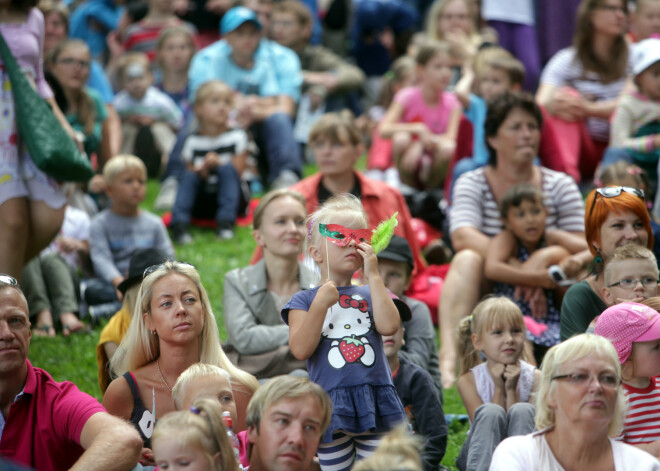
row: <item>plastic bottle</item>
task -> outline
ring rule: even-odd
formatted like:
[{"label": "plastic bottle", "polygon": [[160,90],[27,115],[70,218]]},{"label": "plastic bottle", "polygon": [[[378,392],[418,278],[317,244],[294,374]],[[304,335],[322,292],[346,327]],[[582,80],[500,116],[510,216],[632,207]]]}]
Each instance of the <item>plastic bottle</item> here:
[{"label": "plastic bottle", "polygon": [[227,430],[227,434],[229,438],[231,444],[233,448],[236,461],[240,467],[240,444],[237,436],[233,431],[233,421],[229,411],[222,412],[222,419],[225,426]]}]

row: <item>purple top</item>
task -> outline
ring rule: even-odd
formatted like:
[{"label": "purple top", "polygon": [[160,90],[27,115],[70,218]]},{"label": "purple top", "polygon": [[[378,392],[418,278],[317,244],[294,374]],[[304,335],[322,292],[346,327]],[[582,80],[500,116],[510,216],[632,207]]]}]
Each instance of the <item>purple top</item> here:
[{"label": "purple top", "polygon": [[[45,79],[43,69],[43,51],[45,24],[43,14],[36,8],[32,8],[29,13],[26,22],[22,23],[6,23],[0,22],[0,31],[22,70],[26,73],[30,80],[36,83],[36,89],[42,98],[52,98],[53,94],[48,84]],[[0,70],[4,69],[4,64],[0,56]]]}]

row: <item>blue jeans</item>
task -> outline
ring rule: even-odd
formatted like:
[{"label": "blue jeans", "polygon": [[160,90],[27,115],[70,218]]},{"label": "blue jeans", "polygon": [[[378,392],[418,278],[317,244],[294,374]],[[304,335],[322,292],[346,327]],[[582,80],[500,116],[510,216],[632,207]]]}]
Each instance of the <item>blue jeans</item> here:
[{"label": "blue jeans", "polygon": [[[218,166],[213,173],[218,177],[216,202],[217,208],[215,217],[217,222],[231,222],[232,224],[236,221],[240,196],[240,180],[237,172],[233,165],[231,163]],[[195,203],[199,193],[204,190],[205,181],[192,171],[186,171],[180,178],[176,199],[172,211],[172,224],[189,224]]]},{"label": "blue jeans", "polygon": [[263,153],[265,153],[268,170],[268,181],[271,182],[284,170],[290,170],[300,176],[302,172],[302,161],[300,149],[294,137],[293,130],[293,123],[290,117],[284,113],[275,113],[267,118],[263,121],[252,126],[251,129]]}]

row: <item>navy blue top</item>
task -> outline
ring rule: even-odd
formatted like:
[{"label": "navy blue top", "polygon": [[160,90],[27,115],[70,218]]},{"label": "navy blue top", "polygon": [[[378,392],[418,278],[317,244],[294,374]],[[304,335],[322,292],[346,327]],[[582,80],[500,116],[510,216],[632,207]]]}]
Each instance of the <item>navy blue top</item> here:
[{"label": "navy blue top", "polygon": [[[327,311],[318,346],[307,362],[310,379],[323,387],[333,400],[333,415],[328,429],[321,443],[332,441],[332,433],[341,430],[353,433],[376,432],[385,432],[405,419],[403,408],[394,388],[388,363],[383,350],[382,337],[375,329],[371,305],[371,298],[368,286],[338,287],[339,301]],[[291,309],[308,311],[319,287],[296,293],[282,310],[282,318],[288,326],[288,314]]]}]

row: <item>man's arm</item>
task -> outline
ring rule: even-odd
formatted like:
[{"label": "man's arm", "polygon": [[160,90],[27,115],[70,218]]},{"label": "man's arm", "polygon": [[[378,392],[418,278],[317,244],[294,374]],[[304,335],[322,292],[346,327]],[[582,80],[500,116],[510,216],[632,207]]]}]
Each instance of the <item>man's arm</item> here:
[{"label": "man's arm", "polygon": [[80,444],[86,450],[71,469],[73,470],[129,470],[137,464],[142,445],[142,441],[136,429],[124,421],[105,412],[97,412],[88,419],[81,432]]}]

